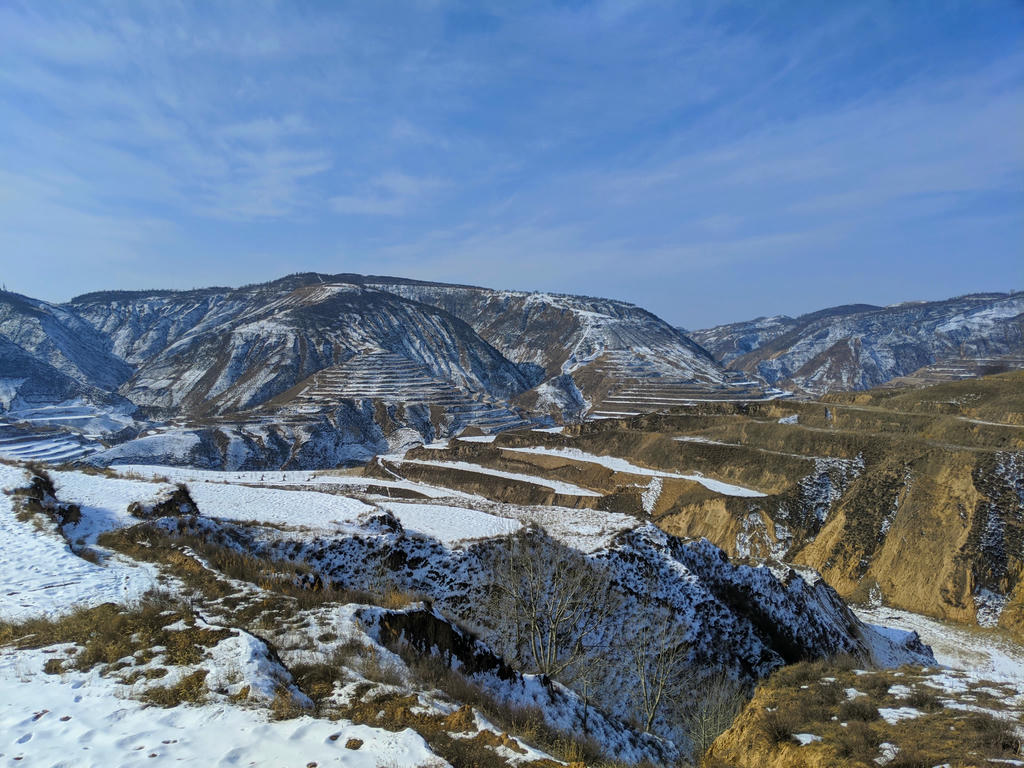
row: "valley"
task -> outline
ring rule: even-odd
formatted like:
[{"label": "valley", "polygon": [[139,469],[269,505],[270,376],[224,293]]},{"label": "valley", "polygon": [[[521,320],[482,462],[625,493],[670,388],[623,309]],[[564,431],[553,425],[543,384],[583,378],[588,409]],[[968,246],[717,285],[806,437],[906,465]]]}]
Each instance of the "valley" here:
[{"label": "valley", "polygon": [[[1007,329],[977,318],[1005,318],[1016,296],[952,302],[973,334],[994,333],[997,341],[973,343],[975,366],[919,356],[917,368],[815,393],[809,378],[770,376],[697,333],[722,359],[648,312],[623,302],[349,275],[303,274],[240,289],[91,294],[57,306],[4,293],[0,501],[0,681],[3,730],[18,736],[0,752],[13,762],[55,760],[54,744],[99,754],[111,764],[214,758],[224,765],[261,755],[300,755],[301,764],[464,766],[861,765],[944,759],[951,767],[1014,759],[1020,750],[1024,639],[1024,370],[991,371]],[[253,737],[221,748],[200,736],[196,724],[208,718]],[[97,714],[114,702],[126,702],[111,737],[96,742]],[[817,319],[849,318],[877,310],[855,306]]]}]

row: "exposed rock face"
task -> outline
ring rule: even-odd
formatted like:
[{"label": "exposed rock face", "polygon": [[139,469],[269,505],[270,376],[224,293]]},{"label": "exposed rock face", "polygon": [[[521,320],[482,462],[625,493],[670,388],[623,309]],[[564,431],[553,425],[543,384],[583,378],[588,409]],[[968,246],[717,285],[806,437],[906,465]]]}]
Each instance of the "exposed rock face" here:
[{"label": "exposed rock face", "polygon": [[992,294],[969,295],[944,301],[911,303],[885,307],[854,305],[832,308],[795,318],[783,316],[764,318],[696,331],[690,334],[722,363],[761,377],[768,384],[819,394],[831,390],[867,389],[941,361],[998,357],[1024,353],[1024,294]]}]

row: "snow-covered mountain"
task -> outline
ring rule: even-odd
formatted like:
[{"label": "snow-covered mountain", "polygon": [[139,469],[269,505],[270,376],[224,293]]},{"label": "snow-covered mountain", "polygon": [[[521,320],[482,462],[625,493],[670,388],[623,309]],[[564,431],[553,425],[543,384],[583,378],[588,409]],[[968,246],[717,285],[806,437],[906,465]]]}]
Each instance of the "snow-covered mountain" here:
[{"label": "snow-covered mountain", "polygon": [[852,305],[831,308],[798,317],[776,316],[695,331],[690,335],[724,364],[754,374],[773,386],[792,387],[816,394],[831,390],[867,389],[939,362],[993,358],[1024,353],[1024,294],[989,293],[964,296],[942,301],[905,303],[887,307]]},{"label": "snow-covered mountain", "polygon": [[71,301],[73,309],[111,339],[116,351],[138,367],[123,391],[133,402],[157,408],[184,409],[189,412],[223,414],[251,408],[281,394],[313,374],[361,355],[392,353],[424,366],[433,376],[469,390],[500,397],[511,397],[532,385],[528,376],[482,340],[464,323],[434,309],[417,305],[382,292],[343,282],[313,283],[289,279],[234,290],[152,294],[90,294]]},{"label": "snow-covered mountain", "polygon": [[[115,291],[84,294],[61,306],[6,293],[0,308],[0,352],[4,360],[0,404],[6,411],[50,405],[116,404],[123,414],[135,410],[137,440],[99,452],[110,459],[195,464],[201,466],[320,466],[359,461],[414,441],[428,442],[472,426],[489,432],[530,423],[610,412],[651,410],[694,399],[736,399],[763,395],[741,376],[723,369],[706,351],[659,318],[633,305],[606,299],[503,291],[381,277],[306,273],[236,289],[215,287],[188,291]],[[117,428],[121,440],[128,436],[119,417]]]},{"label": "snow-covered mountain", "polygon": [[708,352],[676,328],[646,310],[626,302],[582,296],[511,291],[371,277],[364,279],[374,287],[441,308],[471,324],[480,335],[513,361],[542,368],[545,380],[522,401],[541,410],[572,414],[651,410],[697,399],[758,398],[763,393],[718,364]]},{"label": "snow-covered mountain", "polygon": [[65,308],[10,292],[0,292],[0,410],[60,402],[80,397],[98,403],[110,403],[118,399],[110,394],[131,376],[131,367],[112,350],[110,340],[73,312]]}]

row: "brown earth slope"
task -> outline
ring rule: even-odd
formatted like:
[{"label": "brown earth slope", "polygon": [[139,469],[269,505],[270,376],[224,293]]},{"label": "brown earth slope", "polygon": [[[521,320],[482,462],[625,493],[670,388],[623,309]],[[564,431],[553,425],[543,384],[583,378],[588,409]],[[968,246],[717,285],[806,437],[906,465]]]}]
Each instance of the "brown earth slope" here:
[{"label": "brown earth slope", "polygon": [[[502,434],[491,444],[454,441],[448,451],[432,455],[567,482],[602,493],[603,497],[583,504],[650,517],[675,536],[706,537],[737,559],[784,561],[817,569],[847,600],[883,603],[953,621],[1001,626],[1024,638],[1024,371],[906,391],[879,390],[830,396],[817,402],[702,403],[662,413],[567,426],[562,434],[521,430]],[[640,472],[613,471],[579,455],[554,457],[507,450],[540,446],[624,458],[639,467],[681,474],[698,474],[766,494],[759,497],[725,495],[688,480],[666,478],[644,508],[651,477]],[[511,489],[497,477],[471,488],[497,500],[506,500]],[[430,473],[419,468],[416,477],[426,480]]]}]

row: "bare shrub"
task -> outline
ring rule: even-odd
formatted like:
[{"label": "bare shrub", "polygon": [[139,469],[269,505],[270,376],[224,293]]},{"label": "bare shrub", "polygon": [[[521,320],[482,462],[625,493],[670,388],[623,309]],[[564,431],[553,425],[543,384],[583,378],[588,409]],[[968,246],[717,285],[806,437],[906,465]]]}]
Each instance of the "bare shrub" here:
[{"label": "bare shrub", "polygon": [[685,730],[691,741],[695,756],[705,753],[717,737],[731,726],[747,701],[746,693],[739,683],[722,671],[703,679],[691,689],[692,701],[686,713]]},{"label": "bare shrub", "polygon": [[870,722],[879,719],[880,715],[876,706],[868,697],[858,697],[844,702],[839,706],[838,716],[841,721],[853,721]]},{"label": "bare shrub", "polygon": [[775,708],[761,713],[758,719],[758,727],[771,744],[780,744],[792,740],[794,733],[799,725],[795,716],[792,711],[785,708]]}]

